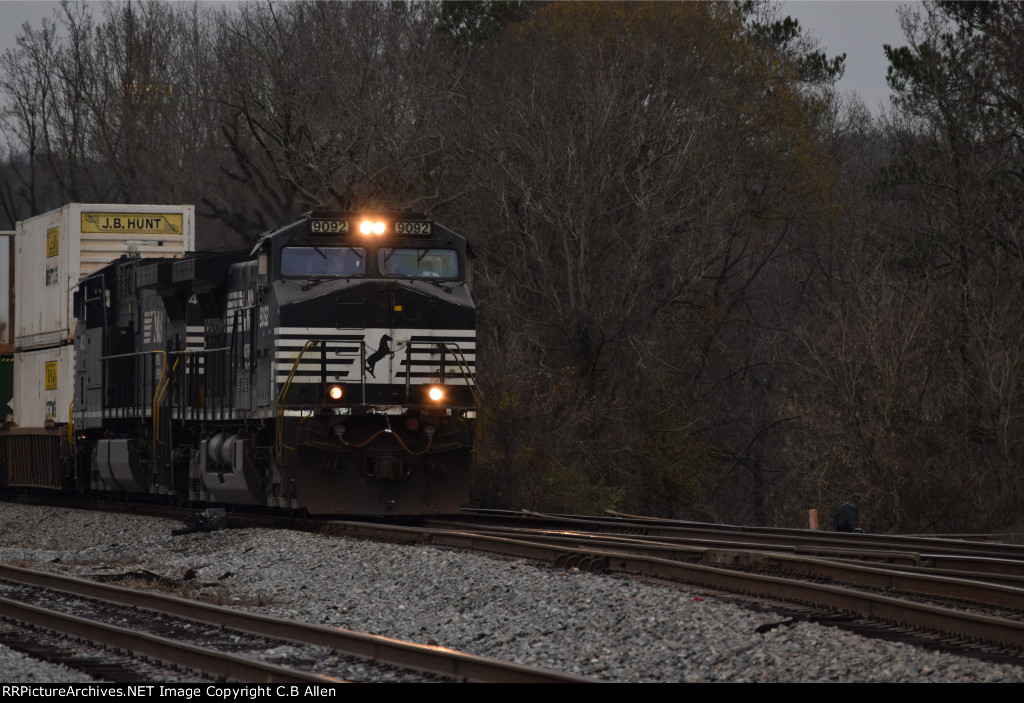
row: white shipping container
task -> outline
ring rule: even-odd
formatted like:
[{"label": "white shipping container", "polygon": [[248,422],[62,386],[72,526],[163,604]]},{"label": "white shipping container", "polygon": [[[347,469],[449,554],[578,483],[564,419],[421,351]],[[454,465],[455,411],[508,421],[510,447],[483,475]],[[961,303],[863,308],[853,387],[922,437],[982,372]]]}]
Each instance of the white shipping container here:
[{"label": "white shipping container", "polygon": [[15,240],[15,347],[21,351],[69,343],[72,338],[75,322],[72,305],[73,291],[82,276],[90,274],[124,254],[131,254],[143,257],[178,257],[195,248],[194,205],[141,205],[73,203],[17,224]]},{"label": "white shipping container", "polygon": [[43,427],[46,420],[62,423],[68,422],[69,406],[74,396],[74,348],[72,344],[46,349],[16,352],[14,356],[14,395],[11,403],[15,423],[21,427]]}]

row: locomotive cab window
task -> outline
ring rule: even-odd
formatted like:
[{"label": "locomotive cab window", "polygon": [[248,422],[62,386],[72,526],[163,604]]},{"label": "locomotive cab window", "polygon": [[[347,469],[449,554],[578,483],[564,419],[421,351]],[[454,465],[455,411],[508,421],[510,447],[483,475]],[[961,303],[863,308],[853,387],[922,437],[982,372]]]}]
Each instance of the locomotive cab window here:
[{"label": "locomotive cab window", "polygon": [[378,251],[380,271],[382,275],[396,275],[410,277],[418,277],[451,279],[459,277],[458,257],[456,250],[440,249],[401,249],[383,248]]},{"label": "locomotive cab window", "polygon": [[281,249],[281,276],[347,276],[366,273],[366,258],[365,249],[354,247],[306,246],[292,246]]}]

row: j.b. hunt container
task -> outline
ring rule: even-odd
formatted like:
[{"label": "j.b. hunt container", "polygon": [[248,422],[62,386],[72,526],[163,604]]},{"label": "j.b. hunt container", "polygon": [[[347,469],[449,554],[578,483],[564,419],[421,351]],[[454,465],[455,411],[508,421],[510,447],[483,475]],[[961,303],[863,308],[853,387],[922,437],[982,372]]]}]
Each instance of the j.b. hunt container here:
[{"label": "j.b. hunt container", "polygon": [[16,265],[14,346],[18,351],[44,348],[68,343],[72,339],[75,321],[72,311],[72,294],[81,277],[91,273],[124,254],[146,257],[174,257],[195,249],[194,206],[87,204],[74,203],[18,223],[15,238],[15,259]]},{"label": "j.b. hunt container", "polygon": [[42,349],[16,352],[14,356],[14,384],[13,415],[18,426],[41,426],[54,423],[68,423],[69,406],[74,396],[74,345],[63,345]]},{"label": "j.b. hunt container", "polygon": [[63,345],[44,349],[16,351],[13,358],[14,380],[13,414],[7,417],[0,432],[0,456],[3,460],[0,470],[0,487],[9,486],[32,488],[61,489],[71,474],[71,444],[67,425],[73,392],[74,374],[74,345]]},{"label": "j.b. hunt container", "polygon": [[13,332],[2,340],[14,343],[14,389],[11,414],[0,419],[0,486],[60,488],[75,477],[69,412],[74,395],[74,333],[73,294],[80,279],[125,254],[146,257],[176,257],[195,248],[194,205],[71,204],[18,223],[14,235],[13,264],[10,268],[13,320],[6,320]]}]

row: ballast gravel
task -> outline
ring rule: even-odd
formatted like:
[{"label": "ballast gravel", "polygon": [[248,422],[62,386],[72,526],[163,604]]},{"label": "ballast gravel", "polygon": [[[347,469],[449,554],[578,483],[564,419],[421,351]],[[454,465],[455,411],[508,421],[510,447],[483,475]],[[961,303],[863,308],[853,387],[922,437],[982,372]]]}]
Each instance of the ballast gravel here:
[{"label": "ballast gravel", "polygon": [[[88,578],[125,576],[140,584],[149,573],[180,583],[178,594],[270,615],[448,647],[478,655],[621,682],[1022,682],[1024,669],[860,636],[810,623],[776,627],[759,635],[758,627],[785,619],[776,614],[752,611],[678,587],[433,548],[378,543],[281,530],[241,529],[171,536],[181,523],[164,519],[1,503],[0,508],[0,562]],[[0,648],[2,681],[76,682],[79,674],[47,666]]]},{"label": "ballast gravel", "polygon": [[4,646],[0,646],[0,683],[89,683],[94,680],[87,675],[59,665],[42,662]]}]

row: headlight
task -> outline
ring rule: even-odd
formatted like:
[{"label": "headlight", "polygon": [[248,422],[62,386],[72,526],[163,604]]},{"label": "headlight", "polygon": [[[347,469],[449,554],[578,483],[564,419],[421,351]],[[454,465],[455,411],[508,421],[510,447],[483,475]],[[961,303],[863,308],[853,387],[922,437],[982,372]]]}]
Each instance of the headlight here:
[{"label": "headlight", "polygon": [[336,401],[340,400],[343,395],[343,390],[341,386],[336,385],[329,388],[328,394],[330,399]]},{"label": "headlight", "polygon": [[436,401],[440,401],[444,395],[442,387],[434,386],[429,389],[428,395],[431,400]]},{"label": "headlight", "polygon": [[369,234],[381,235],[386,231],[386,224],[382,221],[362,220],[359,225],[359,231],[364,235],[371,235]]}]

